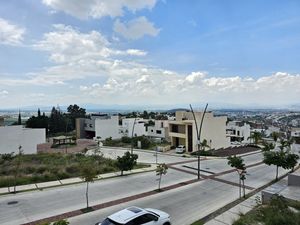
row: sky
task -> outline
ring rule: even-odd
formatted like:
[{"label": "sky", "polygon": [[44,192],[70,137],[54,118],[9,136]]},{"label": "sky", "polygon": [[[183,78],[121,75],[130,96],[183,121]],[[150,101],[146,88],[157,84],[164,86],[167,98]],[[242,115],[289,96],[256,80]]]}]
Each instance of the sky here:
[{"label": "sky", "polygon": [[211,106],[233,107],[238,106],[283,107],[300,103],[300,0],[253,0],[249,1],[241,0],[112,0],[0,0],[0,108],[21,108],[27,106],[44,106],[77,104],[82,105],[90,104],[111,106],[116,105],[155,107],[182,106],[192,104],[200,106],[207,102]]}]

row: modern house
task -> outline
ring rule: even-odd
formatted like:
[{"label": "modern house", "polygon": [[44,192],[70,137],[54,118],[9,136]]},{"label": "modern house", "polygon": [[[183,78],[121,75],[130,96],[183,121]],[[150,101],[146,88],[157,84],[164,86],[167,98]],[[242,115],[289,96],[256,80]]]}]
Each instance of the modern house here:
[{"label": "modern house", "polygon": [[[175,121],[169,121],[169,134],[172,146],[176,147],[179,145],[185,145],[188,152],[197,151],[197,134],[196,125],[194,121],[192,112],[182,111],[177,111]],[[226,126],[227,116],[214,116],[212,112],[207,112],[204,117],[200,141],[206,139],[210,149],[214,149],[225,148],[230,146],[229,140],[226,136]],[[195,115],[198,127],[202,118],[203,112],[195,112]]]},{"label": "modern house", "polygon": [[1,126],[0,129],[0,154],[15,152],[16,153],[18,152],[20,145],[24,154],[33,154],[37,152],[37,145],[46,142],[46,130],[43,128],[33,128],[35,129],[28,128],[24,128],[20,125],[16,125],[18,126]]},{"label": "modern house", "polygon": [[240,121],[229,121],[226,126],[226,136],[230,138],[230,142],[233,143],[238,142],[243,143],[247,143],[249,142],[250,132],[250,125]]},{"label": "modern house", "polygon": [[144,120],[143,118],[124,118],[123,120],[122,118],[122,123],[120,127],[120,132],[121,136],[125,136],[129,137],[134,136],[140,136],[147,135],[146,126],[146,125],[148,122],[148,120]]},{"label": "modern house", "polygon": [[163,139],[169,140],[169,121],[167,120],[154,120],[154,125],[151,125],[147,126],[147,136],[151,137],[152,138],[158,138],[162,140]]},{"label": "modern house", "polygon": [[98,137],[103,140],[107,138],[112,137],[112,139],[116,139],[121,137],[119,130],[119,116],[113,116],[105,114],[93,114],[88,118],[80,118],[76,119],[76,137],[79,138],[91,138]]}]

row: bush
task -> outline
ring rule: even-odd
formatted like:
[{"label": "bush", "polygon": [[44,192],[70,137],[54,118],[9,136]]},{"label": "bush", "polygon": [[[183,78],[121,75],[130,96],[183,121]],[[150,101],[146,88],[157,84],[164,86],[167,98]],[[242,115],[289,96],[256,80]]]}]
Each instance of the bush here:
[{"label": "bush", "polygon": [[27,174],[31,174],[36,172],[36,168],[32,166],[26,166],[23,170],[24,173]]},{"label": "bush", "polygon": [[67,173],[72,174],[78,174],[79,173],[79,169],[78,165],[73,165],[66,167],[66,169],[65,169]]},{"label": "bush", "polygon": [[132,138],[125,136],[124,135],[121,139],[121,140],[123,143],[127,143],[130,144],[132,140]]}]

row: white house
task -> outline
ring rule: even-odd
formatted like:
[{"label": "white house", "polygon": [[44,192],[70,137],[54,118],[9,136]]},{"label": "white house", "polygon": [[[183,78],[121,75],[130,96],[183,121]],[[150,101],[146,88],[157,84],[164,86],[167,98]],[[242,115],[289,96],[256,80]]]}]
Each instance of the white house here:
[{"label": "white house", "polygon": [[121,135],[119,131],[119,116],[112,116],[105,114],[92,114],[90,118],[80,118],[76,119],[76,133],[77,138],[92,138],[99,137],[103,140],[107,138],[112,137],[112,139],[116,139],[121,137]]},{"label": "white house", "polygon": [[[176,121],[169,121],[169,134],[171,142],[171,145],[175,147],[179,145],[185,145],[188,152],[197,151],[197,135],[196,126],[191,112],[181,111],[176,111]],[[227,116],[214,116],[212,112],[207,112],[204,117],[201,136],[200,141],[206,139],[210,148],[218,149],[221,148],[225,148],[230,146],[229,140],[226,136],[226,126]],[[195,115],[197,122],[198,127],[204,112],[195,112]]]},{"label": "white house", "polygon": [[17,153],[19,149],[19,146],[21,146],[24,154],[32,154],[37,152],[37,145],[46,142],[46,130],[43,128],[33,128],[35,129],[28,128],[24,128],[20,125],[16,125],[18,126],[1,126],[0,129],[0,154],[13,152]]},{"label": "white house", "polygon": [[154,138],[167,139],[169,138],[169,121],[167,120],[154,120],[154,125],[152,126],[147,126],[147,136]]},{"label": "white house", "polygon": [[231,138],[230,139],[230,142],[236,142],[247,143],[249,142],[250,132],[250,125],[240,121],[229,121],[226,126],[226,131],[227,137]]},{"label": "white house", "polygon": [[[122,124],[120,128],[120,132],[122,136],[126,136],[131,137],[132,135],[133,134],[133,136],[140,136],[147,135],[146,127],[145,125],[148,121],[141,118],[125,118],[123,119],[122,120]],[[133,130],[133,133],[132,132]]]}]

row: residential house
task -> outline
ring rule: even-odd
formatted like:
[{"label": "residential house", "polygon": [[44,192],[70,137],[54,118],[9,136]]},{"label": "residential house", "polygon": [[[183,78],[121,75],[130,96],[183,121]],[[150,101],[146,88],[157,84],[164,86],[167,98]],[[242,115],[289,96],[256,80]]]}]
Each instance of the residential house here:
[{"label": "residential house", "polygon": [[[177,111],[175,121],[169,121],[169,134],[172,146],[176,147],[179,145],[185,145],[188,152],[197,151],[197,143],[198,145],[196,125],[194,121],[192,112],[182,111]],[[226,136],[226,126],[227,116],[214,116],[212,112],[207,112],[204,117],[200,141],[207,140],[210,149],[214,149],[225,148],[230,146],[229,140]],[[195,112],[196,119],[198,128],[203,114],[203,112]]]},{"label": "residential house", "polygon": [[250,125],[240,121],[229,121],[226,126],[226,133],[228,138],[229,136],[231,144],[232,143],[239,142],[243,143],[247,143],[249,142],[250,132]]}]

